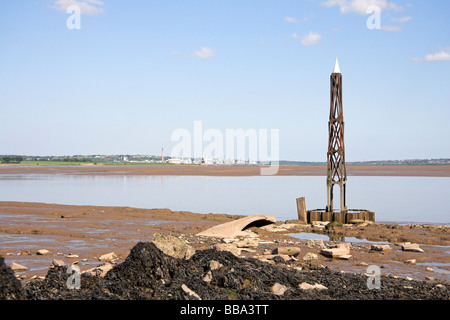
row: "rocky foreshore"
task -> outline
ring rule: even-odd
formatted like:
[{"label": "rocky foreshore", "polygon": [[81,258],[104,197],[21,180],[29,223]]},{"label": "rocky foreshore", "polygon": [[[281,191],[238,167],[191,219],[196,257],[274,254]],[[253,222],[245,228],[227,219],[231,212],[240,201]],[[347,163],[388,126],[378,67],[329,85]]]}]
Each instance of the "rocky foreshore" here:
[{"label": "rocky foreshore", "polygon": [[[448,226],[375,224],[362,221],[343,225],[319,222],[305,225],[294,220],[280,221],[263,226],[250,224],[237,235],[229,237],[203,236],[204,232],[213,227],[235,221],[244,217],[224,214],[202,214],[164,209],[142,209],[123,207],[72,206],[34,203],[3,202],[0,209],[6,214],[0,232],[2,239],[0,275],[0,299],[201,299],[205,300],[226,299],[279,299],[283,300],[304,299],[448,299],[450,267],[449,255],[450,231]],[[68,289],[67,281],[79,269],[81,289]],[[174,240],[166,246],[160,244],[169,238]]]},{"label": "rocky foreshore", "polygon": [[[372,274],[365,274],[338,272],[326,267],[318,267],[311,264],[293,268],[286,265],[286,261],[279,257],[273,259],[272,263],[253,258],[241,258],[230,252],[214,249],[197,250],[193,255],[185,255],[186,250],[182,250],[185,258],[176,258],[161,251],[160,247],[167,251],[161,244],[150,242],[140,242],[133,247],[125,260],[112,266],[106,273],[98,272],[83,272],[79,274],[68,270],[68,266],[53,264],[44,279],[34,279],[23,285],[16,278],[13,271],[4,263],[4,259],[0,257],[0,299],[29,300],[112,300],[142,300],[277,300],[281,299],[362,300],[450,300],[450,285],[381,275],[377,281]],[[79,289],[73,278],[79,275]]]}]

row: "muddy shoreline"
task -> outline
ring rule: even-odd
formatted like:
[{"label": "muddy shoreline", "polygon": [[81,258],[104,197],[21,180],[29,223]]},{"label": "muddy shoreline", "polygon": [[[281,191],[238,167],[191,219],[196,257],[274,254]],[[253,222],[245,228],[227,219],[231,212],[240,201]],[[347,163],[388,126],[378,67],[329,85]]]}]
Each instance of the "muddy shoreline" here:
[{"label": "muddy shoreline", "polygon": [[[3,174],[56,174],[79,175],[192,175],[215,176],[254,176],[261,175],[261,166],[255,166],[195,165],[181,165],[125,166],[40,166],[0,165],[0,176]],[[426,177],[450,177],[450,165],[380,165],[376,166],[362,165],[347,165],[347,174],[350,176],[403,176]],[[280,176],[326,176],[326,165],[280,165],[276,174]]]},{"label": "muddy shoreline", "polygon": [[[153,233],[173,235],[182,239],[198,250],[210,249],[224,240],[216,238],[199,237],[196,234],[212,226],[243,217],[242,216],[222,214],[201,214],[184,211],[173,211],[169,209],[144,209],[125,207],[82,206],[5,201],[0,203],[1,222],[0,227],[0,256],[4,257],[8,265],[15,262],[27,267],[27,271],[15,272],[23,284],[34,278],[46,276],[53,259],[63,260],[68,265],[76,263],[82,271],[100,265],[99,257],[106,253],[114,252],[117,256],[117,262],[123,261],[137,243],[151,241]],[[299,248],[301,253],[296,261],[290,263],[291,267],[303,267],[306,263],[303,258],[306,254],[316,254],[317,258],[307,264],[315,267],[350,273],[361,274],[365,273],[368,265],[379,265],[383,275],[439,283],[450,283],[450,227],[430,225],[397,225],[375,224],[345,225],[341,228],[329,230],[319,225],[300,225],[294,220],[277,222],[272,228],[251,228],[261,244],[254,248],[243,249],[240,253],[240,257],[258,257],[281,246],[294,246]],[[311,247],[309,240],[319,237],[325,237],[324,244],[329,245],[350,242],[352,258],[348,260],[335,259],[322,256],[319,248]],[[404,252],[398,244],[402,242],[418,243],[424,252]],[[380,252],[371,250],[371,245],[381,243],[390,244],[391,250]],[[42,248],[50,252],[44,255],[35,254]],[[304,238],[295,238],[300,234]],[[415,260],[412,265],[409,261]]]}]

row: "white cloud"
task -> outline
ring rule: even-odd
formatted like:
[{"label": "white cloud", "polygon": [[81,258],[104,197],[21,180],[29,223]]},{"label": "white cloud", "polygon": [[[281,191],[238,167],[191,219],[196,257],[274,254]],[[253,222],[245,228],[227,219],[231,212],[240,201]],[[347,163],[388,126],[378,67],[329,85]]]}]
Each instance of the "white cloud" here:
[{"label": "white cloud", "polygon": [[50,6],[50,7],[57,10],[63,11],[65,12],[68,7],[74,5],[78,6],[80,9],[81,14],[93,15],[97,15],[103,12],[104,9],[101,7],[104,3],[102,1],[98,0],[57,0],[52,3],[54,4]]},{"label": "white cloud", "polygon": [[199,50],[201,51],[193,51],[195,52],[188,57],[197,58],[207,58],[214,57],[215,55],[215,51],[212,49],[204,47],[203,47]]},{"label": "white cloud", "polygon": [[298,39],[298,34],[297,33],[293,33],[291,36],[293,37],[291,38]]},{"label": "white cloud", "polygon": [[436,53],[424,55],[426,56],[422,58],[413,58],[414,61],[421,62],[425,61],[429,62],[438,61],[450,61],[450,48],[448,48],[446,49]]},{"label": "white cloud", "polygon": [[380,11],[385,10],[389,10],[400,11],[404,8],[392,2],[388,2],[387,0],[327,0],[322,2],[322,5],[328,7],[339,6],[341,14],[350,13],[356,13],[360,15],[365,15],[369,13],[367,11],[369,7],[374,6],[379,7]]},{"label": "white cloud", "polygon": [[294,18],[287,16],[282,19],[285,21],[291,23],[297,23],[297,20]]},{"label": "white cloud", "polygon": [[311,46],[316,44],[320,41],[321,37],[321,35],[317,33],[315,33],[311,31],[312,32],[310,32],[302,38],[301,43],[305,46]]},{"label": "white cloud", "polygon": [[400,23],[405,23],[411,20],[412,18],[408,16],[404,16],[406,17],[395,18],[391,18],[392,23],[393,22]]}]

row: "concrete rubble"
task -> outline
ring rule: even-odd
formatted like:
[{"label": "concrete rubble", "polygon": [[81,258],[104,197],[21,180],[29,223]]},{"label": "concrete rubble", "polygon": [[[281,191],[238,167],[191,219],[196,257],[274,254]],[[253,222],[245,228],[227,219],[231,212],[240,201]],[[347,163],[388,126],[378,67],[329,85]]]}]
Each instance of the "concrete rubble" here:
[{"label": "concrete rubble", "polygon": [[61,266],[65,266],[65,262],[59,259],[53,259],[52,262],[52,266],[61,267]]},{"label": "concrete rubble", "polygon": [[111,252],[100,256],[98,259],[100,261],[106,262],[107,261],[112,261],[118,258],[116,254],[113,252]]},{"label": "concrete rubble", "polygon": [[239,236],[248,236],[248,231],[244,230],[253,225],[258,226],[262,226],[275,223],[276,221],[276,217],[267,215],[252,215],[239,219],[224,223],[210,228],[197,234],[199,236],[217,237],[224,238],[235,238]]},{"label": "concrete rubble", "polygon": [[89,269],[82,272],[83,273],[89,274],[93,276],[95,276],[104,277],[108,271],[112,269],[115,266],[109,262],[106,262],[105,264]]},{"label": "concrete rubble", "polygon": [[303,258],[304,262],[305,261],[317,260],[318,259],[318,255],[314,253],[308,252],[308,254],[307,252]]},{"label": "concrete rubble", "polygon": [[26,271],[30,269],[29,268],[18,263],[14,262],[13,262],[10,264],[10,268],[14,271],[18,272],[22,271]]},{"label": "concrete rubble", "polygon": [[374,245],[371,245],[371,250],[378,251],[383,251],[389,250],[393,249],[389,246],[391,245],[385,244],[378,244]]},{"label": "concrete rubble", "polygon": [[328,288],[320,284],[316,283],[313,285],[312,285],[308,283],[304,282],[300,284],[299,285],[298,287],[303,290],[325,290]]},{"label": "concrete rubble", "polygon": [[46,249],[41,249],[37,251],[36,254],[37,255],[45,255],[50,254],[50,251]]},{"label": "concrete rubble", "polygon": [[327,249],[321,249],[320,252],[323,256],[331,258],[336,258],[342,256],[348,256],[350,252],[349,249],[345,248],[329,248]]},{"label": "concrete rubble", "polygon": [[414,243],[407,243],[402,245],[402,249],[403,251],[420,252],[424,252],[424,250],[420,248],[418,244]]}]

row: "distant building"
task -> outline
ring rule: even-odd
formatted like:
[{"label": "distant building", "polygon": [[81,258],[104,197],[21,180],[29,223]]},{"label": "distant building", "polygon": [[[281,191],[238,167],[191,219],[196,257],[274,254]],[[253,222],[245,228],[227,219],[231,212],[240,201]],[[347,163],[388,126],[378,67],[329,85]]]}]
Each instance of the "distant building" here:
[{"label": "distant building", "polygon": [[181,159],[170,159],[169,158],[168,163],[175,164],[182,164],[183,162],[183,160]]}]

